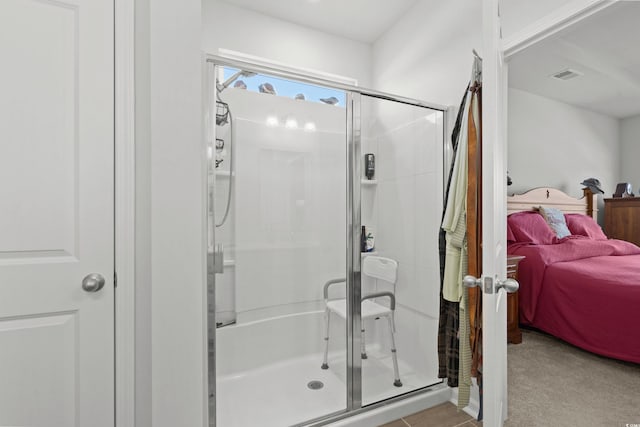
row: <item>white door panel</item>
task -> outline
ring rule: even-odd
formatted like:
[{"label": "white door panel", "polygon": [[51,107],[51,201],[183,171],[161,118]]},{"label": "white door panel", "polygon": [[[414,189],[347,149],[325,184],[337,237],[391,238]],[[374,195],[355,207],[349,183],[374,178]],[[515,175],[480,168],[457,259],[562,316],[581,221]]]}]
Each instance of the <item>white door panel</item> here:
[{"label": "white door panel", "polygon": [[[493,280],[493,286],[506,279],[506,153],[504,127],[502,116],[504,110],[503,61],[500,30],[499,0],[483,0],[483,85],[482,132],[483,150],[482,169],[483,173],[482,192],[483,278]],[[484,426],[503,426],[507,411],[506,389],[507,375],[506,296],[503,288],[497,292],[483,290],[483,396]]]},{"label": "white door panel", "polygon": [[[77,345],[76,335],[77,317],[77,313],[42,314],[38,316],[13,319],[4,319],[0,324],[0,342],[3,350],[0,354],[0,364],[2,370],[3,384],[0,388],[0,402],[3,402],[0,418],[2,425],[19,426],[75,426],[75,373]],[[5,403],[14,402],[11,406]],[[19,404],[15,402],[28,402]]]},{"label": "white door panel", "polygon": [[[0,145],[0,425],[23,426],[113,426],[114,406],[113,236],[114,232],[113,155],[113,0],[1,0],[0,5]],[[94,293],[82,291],[82,280],[88,273],[100,273],[107,279],[104,288]]]}]

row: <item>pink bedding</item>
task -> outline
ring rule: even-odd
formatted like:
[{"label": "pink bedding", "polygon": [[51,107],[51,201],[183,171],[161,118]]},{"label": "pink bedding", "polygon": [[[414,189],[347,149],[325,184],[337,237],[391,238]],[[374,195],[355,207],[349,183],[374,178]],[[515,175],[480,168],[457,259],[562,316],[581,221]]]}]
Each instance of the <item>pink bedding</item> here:
[{"label": "pink bedding", "polygon": [[594,240],[580,236],[570,236],[554,244],[544,245],[517,243],[509,245],[509,253],[527,256],[519,265],[519,311],[520,323],[538,328],[586,350],[614,358],[640,363],[640,248],[628,242],[617,240]]}]

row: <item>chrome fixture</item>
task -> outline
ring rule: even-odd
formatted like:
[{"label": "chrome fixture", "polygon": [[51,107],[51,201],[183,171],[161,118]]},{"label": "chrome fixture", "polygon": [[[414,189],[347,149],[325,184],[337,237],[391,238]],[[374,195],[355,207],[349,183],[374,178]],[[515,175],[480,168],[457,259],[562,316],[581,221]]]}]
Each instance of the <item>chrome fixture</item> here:
[{"label": "chrome fixture", "polygon": [[237,79],[242,76],[243,77],[252,77],[256,75],[258,73],[242,70],[241,70],[232,75],[232,76],[222,83],[216,80],[216,87],[219,93],[223,91],[228,87]]},{"label": "chrome fixture", "polygon": [[[495,287],[496,294],[499,290],[504,288],[507,293],[512,293],[516,292],[519,288],[519,283],[514,279],[508,278],[504,280],[497,280]],[[477,286],[482,288],[483,282],[483,278],[476,278],[473,276],[468,275],[463,278],[463,282],[464,286],[468,288],[472,288]],[[493,284],[493,280],[488,277],[484,277],[484,292],[490,294],[494,294]]]},{"label": "chrome fixture", "polygon": [[91,292],[92,293],[97,292],[103,288],[105,284],[105,278],[101,275],[97,273],[93,273],[88,275],[83,279],[82,284],[82,289],[87,292]]}]

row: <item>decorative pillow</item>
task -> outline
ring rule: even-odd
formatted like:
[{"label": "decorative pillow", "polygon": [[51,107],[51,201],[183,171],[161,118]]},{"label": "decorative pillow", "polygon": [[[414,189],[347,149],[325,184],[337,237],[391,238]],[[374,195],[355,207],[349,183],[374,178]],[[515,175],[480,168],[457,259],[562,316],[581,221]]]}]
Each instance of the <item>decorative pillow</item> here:
[{"label": "decorative pillow", "polygon": [[555,208],[551,208],[540,206],[539,210],[542,215],[551,228],[556,234],[559,239],[569,236],[571,233],[567,226],[563,212]]},{"label": "decorative pillow", "polygon": [[515,212],[507,217],[508,225],[511,229],[516,242],[527,242],[537,244],[553,244],[556,239],[556,235],[539,213],[534,211]]},{"label": "decorative pillow", "polygon": [[565,218],[568,228],[572,234],[585,236],[595,240],[606,240],[608,239],[600,227],[593,218],[586,215],[578,214],[565,214]]}]

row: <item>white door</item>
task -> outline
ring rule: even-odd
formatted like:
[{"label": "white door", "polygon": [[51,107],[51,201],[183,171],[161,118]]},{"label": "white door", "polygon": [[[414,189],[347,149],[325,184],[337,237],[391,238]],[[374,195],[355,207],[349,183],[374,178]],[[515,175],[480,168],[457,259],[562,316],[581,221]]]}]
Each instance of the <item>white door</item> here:
[{"label": "white door", "polygon": [[[114,179],[113,0],[1,0],[0,5],[0,237],[0,426],[114,426]],[[101,274],[107,283],[95,293],[82,289],[83,278],[91,273]],[[98,281],[86,281],[89,288]]]},{"label": "white door", "polygon": [[[506,153],[504,120],[506,91],[503,85],[506,81],[503,77],[504,67],[501,46],[498,0],[483,0],[483,101],[482,120],[483,156],[482,167],[483,175],[482,186],[483,196],[482,220],[483,250],[483,379],[483,405],[484,425],[489,427],[502,426],[507,414],[507,371],[506,296],[504,288],[495,292],[495,285],[506,278]],[[490,290],[486,289],[487,280],[491,281]]]}]

